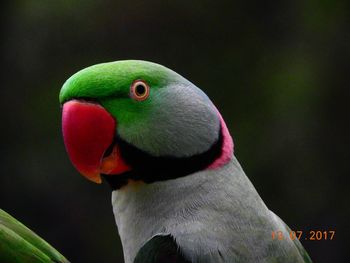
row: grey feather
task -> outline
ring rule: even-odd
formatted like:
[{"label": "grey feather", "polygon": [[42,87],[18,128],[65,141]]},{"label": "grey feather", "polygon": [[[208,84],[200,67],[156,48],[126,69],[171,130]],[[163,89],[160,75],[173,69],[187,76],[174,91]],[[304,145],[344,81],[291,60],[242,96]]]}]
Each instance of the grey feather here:
[{"label": "grey feather", "polygon": [[163,89],[158,90],[152,98],[152,114],[148,114],[147,118],[140,119],[136,122],[118,128],[118,132],[121,137],[129,143],[135,145],[140,149],[156,156],[187,157],[207,151],[218,138],[220,123],[215,107],[204,92],[189,82],[180,83],[172,84]]},{"label": "grey feather", "polygon": [[172,235],[181,249],[186,259],[192,262],[307,262],[298,245],[288,238],[283,240],[272,240],[271,231],[283,231],[286,237],[289,234],[285,224],[268,209],[245,174],[235,157],[229,163],[219,169],[201,171],[185,177],[150,184],[136,183],[131,183],[119,190],[114,191],[112,195],[113,210],[121,239],[126,263],[132,262],[140,248],[155,235]]}]

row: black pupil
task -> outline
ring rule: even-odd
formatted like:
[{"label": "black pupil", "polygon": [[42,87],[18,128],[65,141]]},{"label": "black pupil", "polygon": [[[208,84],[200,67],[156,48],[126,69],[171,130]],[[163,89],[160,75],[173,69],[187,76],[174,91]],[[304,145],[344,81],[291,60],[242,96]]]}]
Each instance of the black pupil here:
[{"label": "black pupil", "polygon": [[144,85],[138,84],[135,89],[137,95],[144,95],[146,91],[146,87],[145,89]]}]

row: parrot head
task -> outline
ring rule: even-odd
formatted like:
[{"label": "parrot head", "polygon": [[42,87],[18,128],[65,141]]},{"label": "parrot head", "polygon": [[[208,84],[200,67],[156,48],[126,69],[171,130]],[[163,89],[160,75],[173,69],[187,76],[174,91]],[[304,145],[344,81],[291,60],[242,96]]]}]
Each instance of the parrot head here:
[{"label": "parrot head", "polygon": [[193,84],[175,72],[163,66],[150,62],[134,60],[126,60],[94,65],[84,69],[71,76],[64,84],[61,90],[59,98],[62,108],[62,126],[64,142],[70,159],[74,166],[83,176],[97,183],[101,182],[101,176],[121,187],[130,179],[150,182],[183,176],[204,169],[217,166],[226,162],[230,159],[233,151],[233,144],[225,124],[216,108],[207,96]]}]

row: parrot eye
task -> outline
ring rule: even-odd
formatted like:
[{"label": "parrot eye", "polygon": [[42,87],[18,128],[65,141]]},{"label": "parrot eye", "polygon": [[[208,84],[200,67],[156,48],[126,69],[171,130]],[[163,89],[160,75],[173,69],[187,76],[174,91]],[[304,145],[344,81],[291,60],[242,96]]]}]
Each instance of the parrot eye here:
[{"label": "parrot eye", "polygon": [[130,94],[132,98],[138,101],[142,101],[148,98],[150,91],[150,89],[148,85],[145,81],[141,80],[135,80],[131,85],[130,90]]}]

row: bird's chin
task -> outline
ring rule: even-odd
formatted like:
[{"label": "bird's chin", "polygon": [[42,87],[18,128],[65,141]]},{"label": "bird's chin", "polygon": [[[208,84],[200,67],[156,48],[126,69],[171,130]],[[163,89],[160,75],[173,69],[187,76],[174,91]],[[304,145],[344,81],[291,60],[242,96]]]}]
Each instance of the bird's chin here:
[{"label": "bird's chin", "polygon": [[101,173],[109,176],[121,174],[131,169],[121,158],[119,147],[114,141],[117,123],[113,116],[108,112],[98,103],[79,100],[71,100],[63,104],[62,121],[62,126],[64,142],[70,159],[75,168],[84,176],[88,179],[96,183],[101,183]]}]

